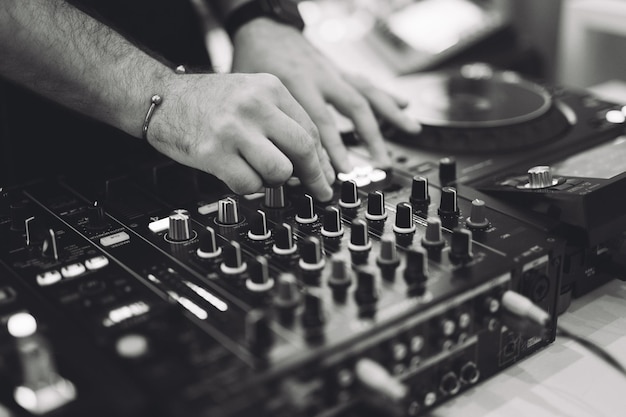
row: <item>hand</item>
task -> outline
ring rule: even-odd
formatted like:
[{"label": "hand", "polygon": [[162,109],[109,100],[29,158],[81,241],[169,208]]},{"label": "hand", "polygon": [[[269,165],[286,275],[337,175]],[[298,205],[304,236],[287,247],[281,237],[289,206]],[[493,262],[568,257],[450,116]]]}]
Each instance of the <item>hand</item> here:
[{"label": "hand", "polygon": [[328,201],[332,196],[330,182],[334,180],[334,172],[330,164],[328,156],[321,146],[317,129],[307,114],[275,76],[268,74],[196,74],[175,76],[169,84],[162,103],[153,116],[148,134],[148,140],[156,149],[181,163],[210,173],[221,179],[236,193],[245,194],[261,190],[263,185],[274,186],[282,184],[294,173],[319,201]]},{"label": "hand", "polygon": [[319,130],[322,142],[329,155],[335,169],[342,172],[349,172],[353,168],[348,159],[347,151],[342,141],[334,119],[327,106],[331,104],[341,113],[353,122],[356,132],[365,142],[376,165],[383,168],[389,167],[391,163],[374,112],[406,131],[416,133],[421,130],[420,125],[406,116],[401,110],[409,103],[392,96],[375,87],[363,77],[341,74],[334,65],[308,42],[299,31],[291,27],[266,18],[257,18],[240,27],[234,38],[233,72],[265,72],[277,75],[307,112]]}]

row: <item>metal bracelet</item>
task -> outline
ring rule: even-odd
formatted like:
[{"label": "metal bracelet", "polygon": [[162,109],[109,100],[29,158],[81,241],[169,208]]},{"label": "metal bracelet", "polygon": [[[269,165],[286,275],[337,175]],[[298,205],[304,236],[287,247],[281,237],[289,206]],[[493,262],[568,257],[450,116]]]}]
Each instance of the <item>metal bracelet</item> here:
[{"label": "metal bracelet", "polygon": [[149,124],[156,107],[162,103],[162,96],[156,94],[151,97],[151,103],[145,117],[142,129],[142,138],[147,140],[147,135]]}]

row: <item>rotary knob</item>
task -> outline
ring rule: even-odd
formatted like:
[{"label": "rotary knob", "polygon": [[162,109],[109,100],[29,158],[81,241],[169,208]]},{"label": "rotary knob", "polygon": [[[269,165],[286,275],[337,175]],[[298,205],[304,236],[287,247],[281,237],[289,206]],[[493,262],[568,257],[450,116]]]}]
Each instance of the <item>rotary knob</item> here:
[{"label": "rotary knob", "polygon": [[528,170],[528,178],[529,182],[527,187],[531,189],[540,189],[550,187],[557,184],[558,180],[553,179],[551,170],[550,166],[537,166]]},{"label": "rotary knob", "polygon": [[276,209],[285,208],[286,204],[285,195],[283,186],[280,186],[272,188],[265,188],[264,199],[264,205],[269,208]]},{"label": "rotary knob", "polygon": [[169,240],[176,242],[181,242],[191,240],[193,233],[190,222],[190,216],[188,211],[184,209],[177,209],[172,212],[169,217],[169,230],[167,236]]},{"label": "rotary knob", "polygon": [[240,222],[239,208],[236,200],[230,196],[226,198],[218,201],[218,211],[217,222],[221,225],[234,225]]}]

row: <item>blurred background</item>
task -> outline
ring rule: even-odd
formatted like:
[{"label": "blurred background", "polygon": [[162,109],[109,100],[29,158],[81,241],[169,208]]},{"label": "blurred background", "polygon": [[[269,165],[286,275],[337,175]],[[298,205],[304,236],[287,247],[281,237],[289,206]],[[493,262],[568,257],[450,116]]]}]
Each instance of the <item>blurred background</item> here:
[{"label": "blurred background", "polygon": [[[486,62],[500,68],[514,70],[540,81],[582,88],[606,84],[623,97],[623,82],[626,78],[626,0],[303,0],[298,3],[307,25],[305,35],[341,66],[349,70],[359,70],[376,79],[423,71],[435,70],[468,62]],[[228,70],[230,63],[230,48],[227,37],[217,29],[213,31],[208,39],[217,69]]]}]

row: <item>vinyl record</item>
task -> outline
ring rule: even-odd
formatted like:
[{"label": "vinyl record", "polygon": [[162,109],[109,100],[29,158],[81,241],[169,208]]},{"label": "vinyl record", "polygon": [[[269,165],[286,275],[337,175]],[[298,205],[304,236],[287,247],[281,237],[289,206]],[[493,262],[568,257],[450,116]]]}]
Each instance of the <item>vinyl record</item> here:
[{"label": "vinyl record", "polygon": [[548,91],[539,85],[523,79],[513,72],[497,72],[484,65],[467,65],[459,71],[443,73],[428,73],[401,77],[397,79],[398,91],[402,91],[405,96],[409,96],[409,105],[406,112],[424,125],[430,126],[467,128],[507,126],[533,120],[543,115],[551,108],[552,100]]}]

